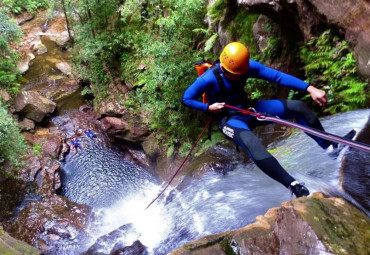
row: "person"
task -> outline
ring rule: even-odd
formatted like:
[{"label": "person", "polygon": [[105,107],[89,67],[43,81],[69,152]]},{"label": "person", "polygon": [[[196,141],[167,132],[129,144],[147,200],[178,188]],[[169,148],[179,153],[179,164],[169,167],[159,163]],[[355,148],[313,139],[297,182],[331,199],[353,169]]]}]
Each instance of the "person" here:
[{"label": "person", "polygon": [[[248,102],[244,87],[248,78],[258,78],[293,89],[307,91],[313,100],[317,102],[321,107],[327,103],[327,96],[325,92],[293,76],[266,66],[249,58],[249,52],[246,46],[239,42],[232,42],[225,46],[217,62],[189,86],[184,93],[182,99],[183,104],[193,109],[214,114],[220,131],[229,139],[245,150],[257,166],[268,176],[284,185],[297,197],[308,196],[309,190],[288,173],[280,164],[275,157],[271,155],[252,131],[255,127],[265,123],[259,121],[253,116],[241,114],[232,109],[225,107],[225,104],[245,109],[252,106],[257,112],[269,114],[283,118],[294,118],[299,124],[324,131],[323,127],[319,120],[306,104],[299,100],[260,100],[256,102]],[[322,149],[337,148],[338,144],[308,134]],[[204,103],[198,100],[205,93],[209,103]]]},{"label": "person", "polygon": [[80,138],[79,140],[77,137],[71,140],[72,146],[77,152],[79,148],[81,148],[80,142]]},{"label": "person", "polygon": [[97,137],[95,133],[94,133],[89,129],[85,129],[84,131],[85,135],[89,138],[93,138],[92,139]]}]

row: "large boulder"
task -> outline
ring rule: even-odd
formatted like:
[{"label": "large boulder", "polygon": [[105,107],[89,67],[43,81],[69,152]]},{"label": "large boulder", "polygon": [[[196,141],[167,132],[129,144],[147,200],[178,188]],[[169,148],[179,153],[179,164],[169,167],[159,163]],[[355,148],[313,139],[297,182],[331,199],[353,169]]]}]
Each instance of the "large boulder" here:
[{"label": "large boulder", "polygon": [[66,62],[60,62],[56,64],[57,69],[61,71],[64,74],[68,76],[71,76],[72,74],[71,70],[71,66]]},{"label": "large boulder", "polygon": [[41,122],[47,115],[53,113],[56,108],[56,104],[52,101],[42,96],[36,91],[26,91],[21,93],[16,97],[14,106],[16,111],[20,113],[26,117],[33,120],[37,122]]},{"label": "large boulder", "polygon": [[69,36],[68,31],[64,31],[58,35],[55,40],[56,44],[60,47],[64,49],[67,48],[67,46],[66,48],[68,42],[70,41],[70,37]]},{"label": "large boulder", "polygon": [[122,140],[132,142],[142,142],[146,140],[150,133],[148,128],[139,117],[129,113],[125,113],[123,117],[105,117],[101,119],[101,121],[109,137],[112,137],[118,140]]},{"label": "large boulder", "polygon": [[15,238],[22,240],[33,246],[39,248],[43,254],[57,254],[56,251],[62,251],[66,246],[66,249],[73,249],[77,238],[81,240],[87,237],[86,229],[87,223],[91,210],[88,206],[76,204],[61,196],[55,195],[55,176],[60,167],[58,163],[49,162],[49,167],[42,162],[42,168],[37,171],[35,178],[37,185],[39,195],[32,199],[24,199],[22,205],[15,217],[4,225],[4,229]]},{"label": "large boulder", "polygon": [[204,255],[223,254],[323,254],[368,254],[368,245],[370,241],[369,229],[370,223],[370,219],[360,211],[344,200],[340,198],[324,198],[321,194],[317,193],[308,198],[301,198],[283,203],[281,207],[271,209],[263,216],[258,216],[255,223],[240,229],[219,234],[204,237],[188,244],[170,253],[172,255],[179,255],[183,254],[190,255],[200,254]]}]

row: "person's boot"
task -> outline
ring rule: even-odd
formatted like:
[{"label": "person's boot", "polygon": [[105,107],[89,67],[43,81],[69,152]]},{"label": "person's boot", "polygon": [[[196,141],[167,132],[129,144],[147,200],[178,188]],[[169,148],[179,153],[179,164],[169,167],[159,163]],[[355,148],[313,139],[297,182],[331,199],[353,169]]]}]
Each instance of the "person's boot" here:
[{"label": "person's boot", "polygon": [[304,183],[300,183],[297,181],[295,181],[290,184],[289,188],[292,194],[293,194],[297,197],[296,198],[304,196],[308,196],[310,194],[308,189],[304,186]]},{"label": "person's boot", "polygon": [[[329,156],[335,159],[338,158],[338,157],[340,153],[345,147],[345,145],[343,144],[333,142],[326,150]],[[352,130],[348,132],[345,136],[343,136],[344,139],[351,140],[356,136],[356,130],[352,129]]]}]

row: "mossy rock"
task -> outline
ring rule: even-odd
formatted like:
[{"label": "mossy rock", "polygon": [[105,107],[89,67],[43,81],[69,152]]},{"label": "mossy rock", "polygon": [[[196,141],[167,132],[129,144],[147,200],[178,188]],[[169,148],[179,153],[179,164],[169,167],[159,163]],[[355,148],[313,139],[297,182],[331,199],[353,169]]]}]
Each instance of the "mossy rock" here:
[{"label": "mossy rock", "polygon": [[280,207],[270,209],[265,215],[257,217],[255,222],[249,225],[239,229],[218,234],[204,237],[189,243],[170,253],[172,255],[193,255],[200,254],[204,255],[225,254],[318,254],[332,254],[345,255],[350,254],[367,255],[370,241],[370,219],[362,212],[341,198],[326,198],[320,193],[315,193],[311,197],[295,199],[291,201],[285,202]]},{"label": "mossy rock", "polygon": [[0,227],[0,254],[5,255],[15,255],[19,254],[26,255],[37,255],[41,254],[41,252],[35,248],[29,245],[22,241],[16,239],[10,236],[3,230],[1,226]]}]

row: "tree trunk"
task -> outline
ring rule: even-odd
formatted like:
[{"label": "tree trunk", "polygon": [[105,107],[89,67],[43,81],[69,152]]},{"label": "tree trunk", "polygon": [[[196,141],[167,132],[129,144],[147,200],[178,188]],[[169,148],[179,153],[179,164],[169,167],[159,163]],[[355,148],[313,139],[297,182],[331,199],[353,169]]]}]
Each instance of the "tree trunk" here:
[{"label": "tree trunk", "polygon": [[64,0],[61,0],[63,8],[63,10],[65,17],[66,21],[67,29],[69,36],[70,40],[73,46],[74,40],[71,32],[70,25],[66,9],[65,2]]}]

